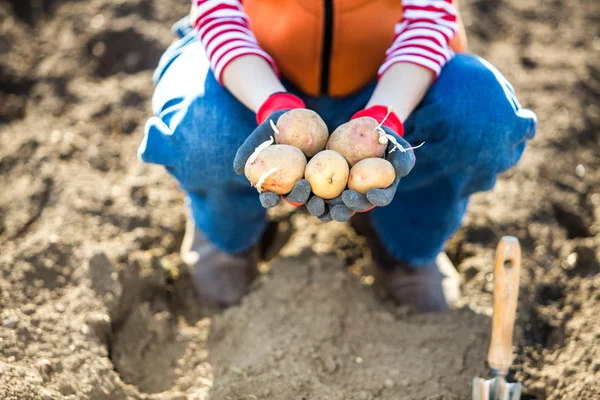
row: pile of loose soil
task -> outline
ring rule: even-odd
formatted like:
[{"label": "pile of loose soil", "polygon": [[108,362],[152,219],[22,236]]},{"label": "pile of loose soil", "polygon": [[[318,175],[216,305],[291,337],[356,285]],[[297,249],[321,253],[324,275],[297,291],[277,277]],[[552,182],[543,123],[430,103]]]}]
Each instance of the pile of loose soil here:
[{"label": "pile of loose soil", "polygon": [[189,10],[187,0],[5,1],[0,4],[0,116],[0,399],[469,399],[471,378],[486,375],[485,359],[490,330],[492,253],[499,238],[507,233],[519,237],[523,246],[524,268],[516,333],[516,359],[511,378],[524,382],[526,399],[592,399],[600,395],[600,108],[600,7],[596,1],[480,0],[461,3],[473,51],[493,62],[513,83],[524,105],[535,110],[540,118],[539,132],[519,166],[501,177],[494,191],[474,196],[465,224],[448,244],[448,252],[461,274],[464,297],[459,309],[444,315],[417,315],[391,305],[372,284],[369,253],[362,238],[346,224],[321,225],[304,214],[279,210],[275,218],[295,232],[280,254],[260,266],[264,272],[242,304],[217,314],[205,309],[196,301],[177,253],[185,223],[182,196],[162,168],[139,164],[135,153],[150,106],[152,69],[171,40],[170,25]]}]

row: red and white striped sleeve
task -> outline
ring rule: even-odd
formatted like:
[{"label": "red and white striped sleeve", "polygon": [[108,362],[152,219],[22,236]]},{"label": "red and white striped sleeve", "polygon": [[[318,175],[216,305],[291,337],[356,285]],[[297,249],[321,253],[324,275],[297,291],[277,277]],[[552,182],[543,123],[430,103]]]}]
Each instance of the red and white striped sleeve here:
[{"label": "red and white striped sleeve", "polygon": [[244,11],[241,0],[192,0],[193,8],[193,25],[198,37],[204,48],[214,74],[218,81],[222,83],[222,74],[227,65],[236,58],[251,54],[259,56],[266,60],[279,75],[275,61],[259,46],[256,38],[249,28],[249,20]]},{"label": "red and white striped sleeve", "polygon": [[445,64],[454,56],[454,52],[449,48],[449,43],[458,30],[456,9],[453,5],[451,0],[402,0],[403,10],[403,16],[400,22],[395,26],[395,37],[392,46],[387,50],[385,59],[378,72],[379,76],[383,75],[391,66],[397,63],[411,63],[419,65],[433,71],[437,77]]}]

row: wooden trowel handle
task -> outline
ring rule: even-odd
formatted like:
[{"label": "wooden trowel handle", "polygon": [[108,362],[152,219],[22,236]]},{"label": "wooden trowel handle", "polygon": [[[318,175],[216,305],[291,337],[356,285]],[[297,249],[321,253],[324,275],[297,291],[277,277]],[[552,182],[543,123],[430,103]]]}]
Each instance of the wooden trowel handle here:
[{"label": "wooden trowel handle", "polygon": [[519,280],[521,265],[521,251],[518,239],[511,236],[504,236],[497,246],[494,270],[492,334],[488,358],[488,365],[502,375],[506,375],[513,361],[512,348],[512,342],[519,290]]}]

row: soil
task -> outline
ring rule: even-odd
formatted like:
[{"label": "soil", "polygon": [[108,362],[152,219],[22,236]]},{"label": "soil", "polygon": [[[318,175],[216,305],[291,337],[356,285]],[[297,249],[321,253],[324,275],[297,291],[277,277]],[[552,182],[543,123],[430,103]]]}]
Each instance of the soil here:
[{"label": "soil", "polygon": [[162,168],[140,164],[135,155],[150,108],[152,70],[165,47],[173,40],[169,26],[187,12],[189,1],[162,0],[0,1],[0,357],[0,399],[468,399],[473,376],[489,376],[485,362],[490,326],[493,248],[502,235],[516,235],[522,242],[524,257],[512,379],[523,382],[525,399],[596,399],[600,394],[600,75],[600,6],[596,0],[492,0],[462,1],[472,51],[490,60],[513,82],[523,104],[539,114],[539,131],[518,167],[500,177],[494,191],[474,196],[465,224],[448,244],[448,253],[461,274],[464,297],[458,309],[447,314],[420,315],[392,306],[372,283],[370,255],[363,239],[346,224],[320,225],[305,214],[278,210],[274,217],[295,233],[279,255],[260,265],[263,273],[241,305],[217,313],[204,309],[195,298],[178,256],[185,220],[181,193]]}]

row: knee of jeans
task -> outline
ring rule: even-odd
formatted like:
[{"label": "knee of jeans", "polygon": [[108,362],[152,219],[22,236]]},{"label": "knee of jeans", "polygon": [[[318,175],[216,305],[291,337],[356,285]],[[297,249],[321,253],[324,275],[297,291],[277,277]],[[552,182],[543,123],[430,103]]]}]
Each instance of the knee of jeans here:
[{"label": "knee of jeans", "polygon": [[483,164],[497,164],[500,169],[515,157],[515,148],[534,136],[536,123],[535,115],[529,110],[521,108],[509,83],[495,68],[485,61],[476,57],[469,56],[453,66],[460,81],[460,87],[455,89],[459,91],[452,96],[453,100],[447,107],[443,127],[448,133],[446,142],[451,154],[472,165]]}]

